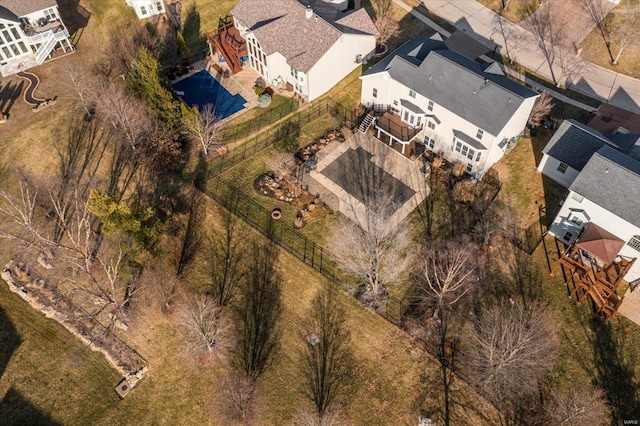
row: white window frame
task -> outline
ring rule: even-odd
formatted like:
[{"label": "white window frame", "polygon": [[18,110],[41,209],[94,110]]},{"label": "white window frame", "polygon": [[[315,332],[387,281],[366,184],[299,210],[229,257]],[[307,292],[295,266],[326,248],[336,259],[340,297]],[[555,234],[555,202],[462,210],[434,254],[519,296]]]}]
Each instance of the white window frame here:
[{"label": "white window frame", "polygon": [[433,111],[434,107],[434,102],[431,100],[428,101],[428,105],[427,109],[430,111]]},{"label": "white window frame", "polygon": [[432,120],[427,120],[427,124],[428,128],[433,129],[431,130],[435,130],[436,126],[436,123]]},{"label": "white window frame", "polygon": [[43,12],[48,21],[52,21],[58,19],[55,10],[55,8],[46,8],[48,9],[44,9]]},{"label": "white window frame", "polygon": [[148,14],[146,8],[146,6],[145,5],[141,5],[140,8],[141,15],[146,16]]},{"label": "white window frame", "polygon": [[435,147],[435,140],[426,135],[425,134],[423,142],[425,146],[431,150],[433,150]]},{"label": "white window frame", "polygon": [[568,166],[566,163],[560,162],[560,163],[557,168],[557,172],[558,171],[563,174],[565,174],[568,168]]},{"label": "white window frame", "polygon": [[482,129],[479,129],[477,130],[476,139],[481,140],[483,136],[484,132]]},{"label": "white window frame", "polygon": [[409,89],[409,97],[413,98],[414,100],[417,96],[416,91],[412,90],[414,89]]},{"label": "white window frame", "polygon": [[372,96],[374,99],[378,99],[377,98],[378,93],[377,88],[373,88],[372,91]]},{"label": "white window frame", "polygon": [[630,247],[635,250],[640,252],[640,235],[635,235],[629,240],[630,241],[626,244]]}]

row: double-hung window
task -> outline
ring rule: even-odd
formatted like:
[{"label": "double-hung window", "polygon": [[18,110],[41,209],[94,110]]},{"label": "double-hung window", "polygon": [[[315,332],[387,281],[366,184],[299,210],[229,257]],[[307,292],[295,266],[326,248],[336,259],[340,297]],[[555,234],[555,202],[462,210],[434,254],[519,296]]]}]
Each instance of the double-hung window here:
[{"label": "double-hung window", "polygon": [[563,174],[565,173],[568,167],[568,165],[564,163],[561,162],[556,170]]},{"label": "double-hung window", "polygon": [[141,6],[140,9],[141,15],[147,15],[147,11],[145,6]]},{"label": "double-hung window", "polygon": [[427,109],[430,111],[433,111],[434,107],[434,102],[430,100],[429,100]]},{"label": "double-hung window", "polygon": [[410,97],[415,99],[416,97],[416,92],[414,90],[410,89],[409,91],[409,95]]},{"label": "double-hung window", "polygon": [[373,98],[377,98],[378,93],[377,88],[373,88],[372,93]]},{"label": "double-hung window", "polygon": [[480,140],[482,139],[484,131],[480,129],[478,129],[476,136],[477,139]]},{"label": "double-hung window", "polygon": [[629,240],[630,241],[626,244],[632,248],[637,251],[640,251],[640,235],[635,235]]}]

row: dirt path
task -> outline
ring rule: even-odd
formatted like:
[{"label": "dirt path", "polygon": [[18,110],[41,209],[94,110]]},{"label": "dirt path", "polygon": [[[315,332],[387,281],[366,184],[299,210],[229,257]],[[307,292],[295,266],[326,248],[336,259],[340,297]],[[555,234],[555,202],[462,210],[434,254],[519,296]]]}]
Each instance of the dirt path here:
[{"label": "dirt path", "polygon": [[34,74],[22,71],[15,74],[19,77],[28,81],[30,85],[25,89],[24,96],[24,101],[34,107],[35,107],[46,100],[34,97],[34,93],[38,86],[40,82],[38,77]]}]

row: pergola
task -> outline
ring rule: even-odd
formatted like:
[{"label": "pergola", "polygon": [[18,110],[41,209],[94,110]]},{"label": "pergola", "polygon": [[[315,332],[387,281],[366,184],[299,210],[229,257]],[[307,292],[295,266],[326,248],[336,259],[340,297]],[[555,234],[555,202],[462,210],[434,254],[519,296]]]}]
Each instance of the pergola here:
[{"label": "pergola", "polygon": [[582,302],[587,295],[593,300],[596,313],[605,319],[609,319],[617,310],[622,302],[622,297],[618,294],[618,290],[629,284],[623,278],[635,262],[636,258],[630,258],[617,254],[624,245],[624,241],[593,223],[589,223],[578,238],[564,251],[554,266],[551,275],[555,273],[559,267],[565,272],[566,284],[570,281],[574,281],[574,288],[569,298],[576,296],[578,303]]}]

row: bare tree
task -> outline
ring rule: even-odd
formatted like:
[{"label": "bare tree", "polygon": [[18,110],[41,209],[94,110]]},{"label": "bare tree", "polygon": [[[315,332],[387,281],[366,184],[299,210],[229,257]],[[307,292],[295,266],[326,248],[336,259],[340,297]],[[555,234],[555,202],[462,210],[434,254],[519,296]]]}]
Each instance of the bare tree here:
[{"label": "bare tree", "polygon": [[[349,217],[343,218],[328,239],[332,254],[340,268],[358,280],[357,293],[363,302],[375,308],[383,306],[388,295],[388,286],[395,284],[406,274],[413,243],[408,223],[395,214],[400,207],[399,195],[405,188],[388,181],[386,173],[381,173],[382,168],[371,161],[368,156],[358,155],[351,164],[349,172],[344,179],[349,180],[350,196],[344,203],[346,208],[342,211]],[[384,156],[390,151],[386,150],[376,153],[377,163],[393,160]]]},{"label": "bare tree", "polygon": [[615,27],[612,35],[612,39],[617,48],[617,52],[612,61],[612,65],[617,65],[620,58],[630,47],[638,43],[640,39],[640,12],[637,8],[633,8],[628,0],[627,1],[627,8],[624,14],[619,18],[620,22]]},{"label": "bare tree", "polygon": [[153,287],[155,296],[156,294],[159,298],[162,313],[170,313],[175,305],[178,296],[179,280],[175,273],[175,268],[168,262],[163,259],[150,259],[145,263],[144,274],[144,281]]},{"label": "bare tree", "polygon": [[507,10],[509,5],[511,1],[512,0],[501,0],[502,11],[503,10]]},{"label": "bare tree", "polygon": [[556,391],[552,396],[550,401],[546,408],[548,424],[567,426],[580,426],[584,425],[603,426],[610,423],[608,416],[609,412],[604,395],[601,389],[593,387],[587,384],[574,384],[566,391]]},{"label": "bare tree", "polygon": [[153,132],[153,121],[148,112],[148,107],[139,99],[129,94],[122,85],[111,83],[105,90],[104,95],[99,98],[97,107],[99,112],[106,118],[120,136],[134,149],[138,148],[148,137]]},{"label": "bare tree", "polygon": [[526,38],[523,30],[516,25],[511,23],[505,18],[502,15],[502,11],[496,15],[493,21],[493,26],[494,30],[498,31],[504,40],[504,44],[505,54],[510,64],[514,63],[518,52],[522,51],[526,44]]},{"label": "bare tree", "polygon": [[379,205],[368,207],[364,215],[365,222],[361,225],[343,217],[331,236],[329,244],[332,248],[332,253],[342,269],[358,278],[362,285],[361,299],[373,307],[383,306],[388,290],[388,286],[394,284],[405,274],[410,261],[409,256],[411,241],[411,236],[405,223],[397,223],[389,218],[388,206],[381,201]]},{"label": "bare tree", "polygon": [[237,218],[230,212],[225,210],[223,214],[223,230],[214,229],[205,245],[205,252],[208,264],[208,270],[210,282],[210,287],[209,291],[221,306],[227,306],[235,296],[239,287],[243,286],[247,276],[249,267],[246,256],[248,245],[241,232]]},{"label": "bare tree", "polygon": [[558,346],[554,320],[548,308],[539,302],[530,303],[526,306],[516,301],[512,303],[502,303],[491,307],[481,313],[472,333],[473,346],[467,351],[469,370],[479,385],[496,398],[494,402],[506,416],[513,416],[516,401],[523,396],[537,392],[539,379],[555,364]]},{"label": "bare tree", "polygon": [[95,106],[99,91],[96,79],[87,73],[79,70],[69,63],[65,62],[64,68],[67,79],[67,84],[70,89],[72,89],[67,92],[71,93],[74,99],[80,107],[84,110],[86,119],[90,119],[95,114]]},{"label": "bare tree", "polygon": [[220,141],[220,135],[218,131],[222,122],[215,112],[215,108],[213,104],[206,104],[201,111],[196,106],[189,108],[182,106],[182,121],[183,133],[192,141],[197,142],[204,155],[207,156],[214,144]]},{"label": "bare tree", "polygon": [[521,9],[521,15],[526,20],[524,26],[533,34],[539,49],[543,55],[550,71],[552,79],[554,84],[559,85],[561,80],[556,76],[555,66],[557,61],[558,52],[562,47],[565,37],[562,27],[557,22],[554,14],[550,12],[550,7],[546,4],[542,6],[538,9],[538,0],[527,0],[523,5]]},{"label": "bare tree", "polygon": [[270,363],[279,344],[281,329],[280,323],[282,314],[281,277],[276,269],[278,254],[277,247],[270,241],[262,244],[254,242],[251,254],[253,265],[248,274],[248,278],[240,289],[240,299],[236,309],[238,330],[238,346],[236,352],[236,365],[248,378],[255,380],[263,373]]},{"label": "bare tree", "polygon": [[301,409],[297,412],[292,425],[299,426],[339,426],[343,423],[340,420],[337,412],[326,412],[322,418],[319,417],[317,413]]},{"label": "bare tree", "polygon": [[582,7],[598,30],[604,42],[611,61],[612,63],[614,60],[611,43],[612,43],[612,35],[613,29],[611,20],[607,15],[609,14],[612,4],[605,0],[581,0],[581,5]]},{"label": "bare tree", "polygon": [[217,409],[227,420],[241,424],[248,425],[253,424],[255,413],[257,394],[256,385],[255,381],[241,374],[230,373],[217,383],[215,390],[215,405]]},{"label": "bare tree", "polygon": [[556,62],[560,69],[560,74],[558,77],[557,87],[562,87],[569,88],[574,78],[582,73],[589,64],[581,58],[575,50],[568,50],[562,47],[557,50],[557,62]]},{"label": "bare tree", "polygon": [[374,23],[378,31],[378,45],[383,45],[390,39],[400,33],[400,28],[398,22],[393,13],[393,0],[372,0],[371,3],[375,13]]},{"label": "bare tree", "polygon": [[424,268],[418,276],[419,307],[425,318],[426,343],[434,350],[440,363],[440,373],[443,395],[444,408],[443,419],[445,425],[449,425],[451,420],[451,407],[452,403],[451,390],[454,379],[454,370],[457,363],[457,339],[452,332],[459,325],[461,317],[455,313],[459,304],[476,286],[479,279],[480,271],[477,255],[477,247],[467,237],[457,241],[449,241],[433,245],[426,252],[424,256]]},{"label": "bare tree", "polygon": [[329,287],[322,290],[314,298],[307,322],[305,339],[307,343],[304,350],[302,362],[303,374],[305,378],[305,394],[314,404],[319,424],[325,424],[323,421],[334,401],[341,396],[351,379],[350,374],[353,368],[353,358],[350,348],[350,334],[346,326],[346,313],[338,300],[333,287]]},{"label": "bare tree", "polygon": [[185,331],[184,337],[189,351],[191,353],[199,359],[210,359],[216,356],[221,356],[224,351],[229,344],[229,338],[230,324],[223,312],[223,308],[217,304],[214,298],[206,294],[195,294],[188,297],[187,301],[179,307],[180,317],[180,323]]},{"label": "bare tree", "polygon": [[533,107],[528,119],[528,124],[532,127],[536,127],[540,126],[542,122],[545,117],[549,116],[554,106],[553,99],[547,92],[543,91],[540,95],[536,100]]}]

